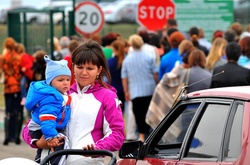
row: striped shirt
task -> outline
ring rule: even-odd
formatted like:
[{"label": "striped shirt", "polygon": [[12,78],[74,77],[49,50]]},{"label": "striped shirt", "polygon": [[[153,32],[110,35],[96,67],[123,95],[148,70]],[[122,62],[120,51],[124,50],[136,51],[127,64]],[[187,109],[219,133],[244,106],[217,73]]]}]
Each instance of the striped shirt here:
[{"label": "striped shirt", "polygon": [[156,86],[156,83],[153,74],[158,72],[158,69],[156,65],[155,59],[149,54],[148,53],[141,50],[134,50],[134,51],[128,54],[124,60],[122,64],[121,78],[127,78],[128,80],[128,87],[130,94],[130,98],[133,99],[139,97],[151,96],[153,93]]}]

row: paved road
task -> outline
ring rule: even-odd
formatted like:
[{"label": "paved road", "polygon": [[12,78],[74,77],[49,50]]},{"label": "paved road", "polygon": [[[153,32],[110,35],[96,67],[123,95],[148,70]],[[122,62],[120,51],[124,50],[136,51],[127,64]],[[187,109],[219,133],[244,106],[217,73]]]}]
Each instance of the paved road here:
[{"label": "paved road", "polygon": [[[2,109],[4,108],[0,108],[0,163],[2,159],[13,157],[26,158],[32,160],[34,159],[36,153],[36,149],[30,148],[27,144],[22,141],[21,142],[21,144],[19,145],[17,145],[13,142],[6,146],[3,145],[4,137],[4,131],[3,127],[4,123],[3,122],[4,116],[4,112]],[[110,160],[108,156],[105,160],[106,163],[105,164]],[[117,156],[117,151],[116,154]],[[22,140],[22,137],[21,139]],[[117,157],[118,159],[118,156]]]},{"label": "paved road", "polygon": [[3,145],[4,137],[3,121],[4,117],[4,112],[1,107],[0,112],[0,149],[0,160],[5,158],[14,157],[20,157],[29,159],[33,160],[36,152],[36,150],[31,148],[26,144],[22,141],[20,145],[16,145],[13,141],[13,143],[9,143],[9,145],[5,146]]}]

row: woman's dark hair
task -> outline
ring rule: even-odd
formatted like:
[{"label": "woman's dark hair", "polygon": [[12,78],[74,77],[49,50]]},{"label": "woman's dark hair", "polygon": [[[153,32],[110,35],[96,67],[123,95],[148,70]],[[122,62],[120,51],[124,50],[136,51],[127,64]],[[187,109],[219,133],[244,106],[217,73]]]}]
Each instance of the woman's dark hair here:
[{"label": "woman's dark hair", "polygon": [[140,31],[139,30],[138,35],[142,37],[140,38],[142,38],[144,43],[149,43],[150,38],[148,32],[146,31]]},{"label": "woman's dark hair", "polygon": [[111,45],[112,42],[116,40],[119,36],[119,34],[111,32],[107,34],[106,34],[101,41],[101,42],[103,45],[104,46]]},{"label": "woman's dark hair", "polygon": [[97,42],[90,39],[86,39],[73,51],[72,58],[72,64],[75,65],[80,65],[90,63],[97,66],[99,69],[102,65],[102,70],[99,76],[96,80],[96,81],[100,82],[103,86],[107,88],[107,86],[105,82],[104,81],[104,77],[106,77],[108,81],[109,85],[111,81],[111,76],[108,68],[107,61],[102,50],[101,45]]},{"label": "woman's dark hair", "polygon": [[188,63],[190,67],[196,66],[200,66],[201,68],[205,68],[206,62],[206,57],[203,51],[202,51],[198,49],[194,49],[189,55],[188,59]]},{"label": "woman's dark hair", "polygon": [[44,56],[47,55],[47,52],[43,50],[38,50],[33,54],[33,58],[34,57],[37,64],[37,65],[42,66],[40,67],[46,66],[46,61],[44,60]]}]

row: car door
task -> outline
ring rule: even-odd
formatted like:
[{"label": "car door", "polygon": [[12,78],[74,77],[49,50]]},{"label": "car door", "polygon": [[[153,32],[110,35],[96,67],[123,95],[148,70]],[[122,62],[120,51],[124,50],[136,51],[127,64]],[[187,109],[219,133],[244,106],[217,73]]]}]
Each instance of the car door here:
[{"label": "car door", "polygon": [[[179,161],[181,148],[184,138],[191,123],[195,115],[198,110],[202,106],[204,99],[200,99],[193,101],[186,101],[176,105],[173,110],[170,111],[168,115],[164,118],[153,132],[149,136],[143,144],[139,148],[137,154],[132,153],[128,153],[124,150],[128,157],[134,156],[138,160],[128,158],[118,161],[117,165],[125,165],[145,164],[160,165],[164,164],[173,165]],[[130,145],[133,146],[135,145]]]},{"label": "car door", "polygon": [[235,163],[241,152],[242,125],[244,109],[244,103],[239,101],[228,100],[218,99],[215,100],[211,99],[207,99],[205,104],[197,116],[192,127],[188,131],[183,147],[180,161],[176,165],[205,165],[203,164],[212,165],[231,165]]},{"label": "car door", "polygon": [[234,163],[241,152],[241,138],[244,102],[239,101],[235,101],[231,99],[196,99],[194,100],[184,101],[178,104],[163,120],[142,145],[139,149],[138,154],[136,154],[137,161],[134,159],[124,159],[118,162],[118,164],[134,165],[147,164],[158,165],[162,164],[175,165],[173,164],[182,165],[230,165]]}]

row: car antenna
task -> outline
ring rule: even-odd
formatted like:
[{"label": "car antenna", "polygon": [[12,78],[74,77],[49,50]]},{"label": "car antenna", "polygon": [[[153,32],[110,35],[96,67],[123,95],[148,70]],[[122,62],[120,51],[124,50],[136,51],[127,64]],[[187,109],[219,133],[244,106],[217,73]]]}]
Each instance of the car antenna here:
[{"label": "car antenna", "polygon": [[[205,77],[207,78],[204,78],[189,85],[187,85],[183,86],[181,90],[173,104],[173,106],[176,104],[180,97],[180,100],[182,100],[186,99],[186,96],[184,92],[191,86],[192,86],[205,80],[209,78],[210,77]],[[211,76],[214,77],[216,76],[224,73],[224,70],[222,70],[222,71]]]}]

